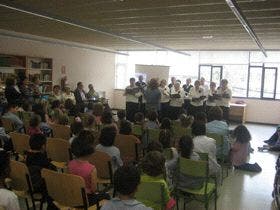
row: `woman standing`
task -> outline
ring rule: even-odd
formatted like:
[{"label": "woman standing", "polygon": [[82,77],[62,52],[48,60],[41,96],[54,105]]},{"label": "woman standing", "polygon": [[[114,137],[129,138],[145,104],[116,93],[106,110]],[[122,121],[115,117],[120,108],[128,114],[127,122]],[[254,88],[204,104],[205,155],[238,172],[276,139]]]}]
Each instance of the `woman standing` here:
[{"label": "woman standing", "polygon": [[162,80],[161,80],[160,84],[159,89],[161,93],[160,108],[160,118],[162,119],[166,117],[168,117],[168,113],[170,97],[170,91],[167,85],[167,81],[164,79]]},{"label": "woman standing", "polygon": [[144,93],[144,94],[146,101],[146,109],[147,113],[151,111],[157,111],[157,113],[160,109],[160,105],[161,93],[158,87],[159,86],[158,81],[157,79],[153,78],[152,78],[148,84],[148,88],[147,89]]},{"label": "woman standing", "polygon": [[217,90],[217,94],[219,98],[217,101],[217,105],[221,107],[223,111],[223,118],[227,123],[229,120],[229,115],[230,105],[230,101],[232,97],[232,93],[231,89],[228,88],[228,80],[224,79],[221,80],[221,85]]},{"label": "woman standing", "polygon": [[169,114],[169,118],[172,120],[177,120],[182,110],[182,107],[184,103],[184,100],[185,92],[181,89],[180,84],[179,82],[176,82],[174,86],[175,87],[170,90],[170,105],[169,109],[170,113]]},{"label": "woman standing", "polygon": [[210,88],[207,95],[206,106],[206,111],[207,115],[208,113],[211,108],[216,106],[216,97],[217,95],[216,84],[215,82],[211,82],[210,84]]},{"label": "woman standing", "polygon": [[204,94],[204,90],[200,85],[200,81],[198,80],[196,80],[193,88],[191,88],[189,95],[190,101],[191,99],[190,106],[190,115],[196,116],[195,115],[199,112],[203,112],[205,111],[203,105],[204,99],[207,97]]}]

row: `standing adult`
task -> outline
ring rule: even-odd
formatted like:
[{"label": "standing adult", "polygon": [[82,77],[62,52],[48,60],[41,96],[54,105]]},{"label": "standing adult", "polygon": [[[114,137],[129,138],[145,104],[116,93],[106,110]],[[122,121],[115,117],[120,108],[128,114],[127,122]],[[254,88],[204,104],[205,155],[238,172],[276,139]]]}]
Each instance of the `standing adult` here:
[{"label": "standing adult", "polygon": [[189,95],[188,97],[190,91],[193,86],[191,83],[191,78],[187,78],[186,81],[186,82],[183,86],[183,88],[185,92],[184,107],[184,108],[188,114],[189,111],[190,103]]},{"label": "standing adult", "polygon": [[176,77],[171,77],[171,82],[168,86],[168,87],[170,90],[170,92],[172,87],[173,89],[176,82]]},{"label": "standing adult", "polygon": [[216,84],[215,82],[211,82],[210,84],[210,88],[207,95],[206,106],[206,111],[207,115],[208,113],[211,108],[216,106],[216,97],[217,95]]},{"label": "standing adult", "polygon": [[217,105],[221,107],[223,111],[223,118],[227,123],[229,120],[229,115],[230,105],[230,101],[232,97],[232,93],[231,89],[228,88],[228,80],[222,78],[220,87],[217,89],[217,93],[218,97],[219,97],[217,101]]},{"label": "standing adult", "polygon": [[200,86],[204,89],[204,93],[207,94],[209,90],[209,86],[205,83],[205,79],[206,78],[202,77],[200,79]]},{"label": "standing adult", "polygon": [[5,96],[9,104],[15,104],[20,105],[22,102],[22,95],[17,85],[16,84],[17,80],[13,77],[6,79]]},{"label": "standing adult", "polygon": [[177,120],[180,114],[181,114],[182,108],[184,101],[184,96],[185,94],[183,90],[180,86],[180,83],[178,82],[176,82],[174,86],[175,87],[170,90],[170,101],[169,112],[169,116],[171,120]]},{"label": "standing adult", "polygon": [[138,89],[140,88],[135,85],[135,78],[130,78],[130,85],[126,87],[124,95],[126,96],[126,119],[132,122],[134,121],[134,117],[135,113],[139,112],[139,107],[138,100],[141,95],[142,97],[142,92]]},{"label": "standing adult", "polygon": [[77,87],[74,92],[75,97],[77,106],[79,111],[83,113],[84,111],[85,105],[86,105],[85,103],[87,99],[86,96],[86,92],[84,91],[84,87],[82,82],[78,82],[77,85]]},{"label": "standing adult", "polygon": [[161,93],[160,108],[160,118],[162,119],[166,117],[168,117],[169,104],[170,98],[170,91],[167,85],[167,81],[164,79],[162,80],[161,80],[160,84],[159,89]]},{"label": "standing adult", "polygon": [[160,108],[160,105],[161,93],[158,87],[159,86],[158,81],[157,79],[153,78],[152,78],[148,84],[148,86],[144,94],[146,101],[146,109],[147,113],[151,111],[155,111],[159,112]]},{"label": "standing adult", "polygon": [[42,89],[41,82],[38,76],[34,76],[32,79],[31,90],[32,88],[33,97],[35,100],[40,98],[42,93]]},{"label": "standing adult", "polygon": [[88,86],[89,90],[87,94],[87,98],[89,98],[91,100],[95,101],[99,100],[99,96],[98,92],[96,92],[92,84],[89,84]]},{"label": "standing adult", "polygon": [[189,109],[190,115],[196,116],[195,115],[199,112],[204,112],[204,108],[203,103],[204,99],[206,98],[204,94],[204,90],[200,85],[200,81],[198,80],[196,80],[194,84],[194,87],[191,88],[189,95],[190,101],[191,99],[190,106],[190,111]]},{"label": "standing adult", "polygon": [[[144,80],[143,75],[139,75],[138,80],[135,84],[139,89],[142,93],[143,95],[146,89],[147,85],[143,80]],[[144,115],[145,113],[145,102],[146,102],[142,94],[138,99],[139,103],[139,108],[141,113],[142,112]]]},{"label": "standing adult", "polygon": [[23,100],[26,102],[33,102],[33,94],[30,87],[29,86],[29,81],[27,77],[25,75],[22,79],[21,77],[21,80],[19,84],[19,88],[21,93],[22,93]]}]

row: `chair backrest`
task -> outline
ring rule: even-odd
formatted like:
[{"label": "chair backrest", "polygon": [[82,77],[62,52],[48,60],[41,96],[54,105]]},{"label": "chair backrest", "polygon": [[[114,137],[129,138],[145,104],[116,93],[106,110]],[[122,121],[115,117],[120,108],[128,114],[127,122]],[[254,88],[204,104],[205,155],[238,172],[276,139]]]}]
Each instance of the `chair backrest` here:
[{"label": "chair backrest", "polygon": [[154,209],[165,209],[165,204],[163,194],[164,190],[164,186],[163,183],[157,182],[141,182],[137,189],[137,191],[135,195],[136,199],[141,202],[148,206],[152,207]]},{"label": "chair backrest", "polygon": [[119,148],[122,160],[137,160],[138,158],[137,143],[136,145],[135,138],[137,138],[132,135],[128,135],[118,134],[116,136],[114,145]]},{"label": "chair backrest", "polygon": [[171,160],[173,157],[173,152],[171,148],[168,148],[163,150],[163,154],[166,160]]},{"label": "chair backrest", "polygon": [[209,159],[208,153],[199,152],[195,152],[199,155],[200,160],[204,161],[208,161]]},{"label": "chair backrest", "polygon": [[52,161],[63,162],[68,162],[70,159],[70,144],[68,140],[57,138],[48,138],[46,148],[48,159],[49,157]]},{"label": "chair backrest", "polygon": [[132,134],[138,137],[141,137],[143,134],[142,126],[140,125],[135,124],[135,125],[132,126]]},{"label": "chair backrest", "polygon": [[86,206],[88,205],[85,190],[85,183],[83,178],[79,176],[73,175],[72,174],[60,173],[50,170],[46,169],[42,169],[41,174],[46,184],[47,189],[48,193],[49,196],[61,205],[69,207]]},{"label": "chair backrest", "polygon": [[1,117],[3,118],[1,118],[3,126],[4,127],[6,132],[9,133],[15,130],[15,127],[13,121],[9,119]]},{"label": "chair backrest", "polygon": [[29,144],[29,142],[30,136],[25,134],[14,132],[9,133],[10,136],[13,144],[14,150],[15,151],[20,154],[23,154],[30,149]]},{"label": "chair backrest", "polygon": [[201,161],[193,160],[185,158],[180,157],[178,162],[179,172],[180,173],[188,176],[197,177],[207,178],[208,176],[208,162],[206,161]]},{"label": "chair backrest", "polygon": [[173,127],[174,137],[176,138],[180,138],[185,135],[187,135],[191,136],[192,134],[192,132],[190,128],[186,128],[181,126],[180,124],[179,126],[175,126]]},{"label": "chair backrest", "polygon": [[159,139],[159,137],[160,129],[148,129],[147,133],[148,131],[148,143],[155,141],[158,141]]},{"label": "chair backrest", "polygon": [[69,140],[71,136],[71,132],[70,127],[64,125],[54,124],[52,125],[51,126],[54,139],[55,138],[61,138],[67,140]]},{"label": "chair backrest", "polygon": [[216,139],[216,146],[219,147],[223,147],[224,141],[224,136],[220,134],[214,133],[207,133],[206,136],[214,139],[215,141]]},{"label": "chair backrest", "polygon": [[[29,174],[29,171],[27,167],[24,163],[18,161],[12,160],[11,159],[10,166],[11,169],[10,174],[10,178],[12,179],[11,186],[12,190],[19,191],[29,191],[30,188],[29,187],[31,187],[31,182]],[[29,180],[29,184],[28,182]],[[30,186],[29,185],[30,183]]]},{"label": "chair backrest", "polygon": [[99,151],[97,151],[91,155],[88,159],[89,162],[94,165],[98,173],[97,174],[98,178],[106,179],[110,179],[112,183],[112,178],[113,174],[112,169],[112,165],[111,163],[112,159],[107,153]]}]

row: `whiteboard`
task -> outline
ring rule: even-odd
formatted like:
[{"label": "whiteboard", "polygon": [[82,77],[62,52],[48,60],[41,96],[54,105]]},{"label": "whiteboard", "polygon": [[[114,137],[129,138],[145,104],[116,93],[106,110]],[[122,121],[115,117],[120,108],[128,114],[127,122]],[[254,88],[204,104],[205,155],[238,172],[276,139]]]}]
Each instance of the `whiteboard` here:
[{"label": "whiteboard", "polygon": [[149,65],[135,64],[135,74],[137,78],[140,74],[143,75],[144,79],[144,81],[148,81],[153,78],[158,78],[160,82],[160,80],[164,79],[168,81],[169,75],[169,66],[153,65]]}]

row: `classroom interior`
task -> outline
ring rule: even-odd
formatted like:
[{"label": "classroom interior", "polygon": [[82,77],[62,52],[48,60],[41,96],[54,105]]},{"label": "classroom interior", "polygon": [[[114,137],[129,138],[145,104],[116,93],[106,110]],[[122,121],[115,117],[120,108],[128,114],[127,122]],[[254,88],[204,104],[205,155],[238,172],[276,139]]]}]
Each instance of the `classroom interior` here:
[{"label": "classroom interior", "polygon": [[[276,162],[279,152],[261,152],[257,150],[275,131],[276,125],[280,124],[280,71],[280,0],[115,0],[84,0],[58,1],[52,0],[46,1],[0,0],[0,58],[4,56],[25,57],[30,60],[51,59],[52,66],[39,69],[43,71],[51,71],[51,77],[43,78],[50,87],[59,83],[67,77],[67,84],[74,90],[78,81],[82,81],[85,86],[92,83],[96,89],[104,94],[111,108],[116,109],[125,109],[124,89],[129,83],[129,78],[135,76],[135,64],[169,66],[169,80],[173,76],[185,83],[186,78],[192,78],[192,82],[203,76],[207,82],[216,80],[217,84],[222,78],[227,78],[234,94],[231,103],[236,104],[245,104],[238,116],[238,121],[245,123],[252,135],[251,145],[254,150],[250,157],[250,162],[258,162],[263,172],[256,174],[242,171],[230,170],[229,176],[225,178],[220,190],[217,205],[217,210],[256,210],[277,209],[275,200],[272,196]],[[5,66],[0,63],[0,72],[2,83],[6,74],[14,74],[18,69],[14,66]],[[204,206],[196,202],[192,202],[186,205],[186,209],[204,209]],[[26,208],[25,203],[21,199],[20,204],[22,209]],[[234,122],[229,125],[232,130],[238,124]],[[32,68],[26,67],[27,71],[32,75]],[[181,203],[178,209],[184,209]],[[210,209],[215,209],[211,202]]]}]

